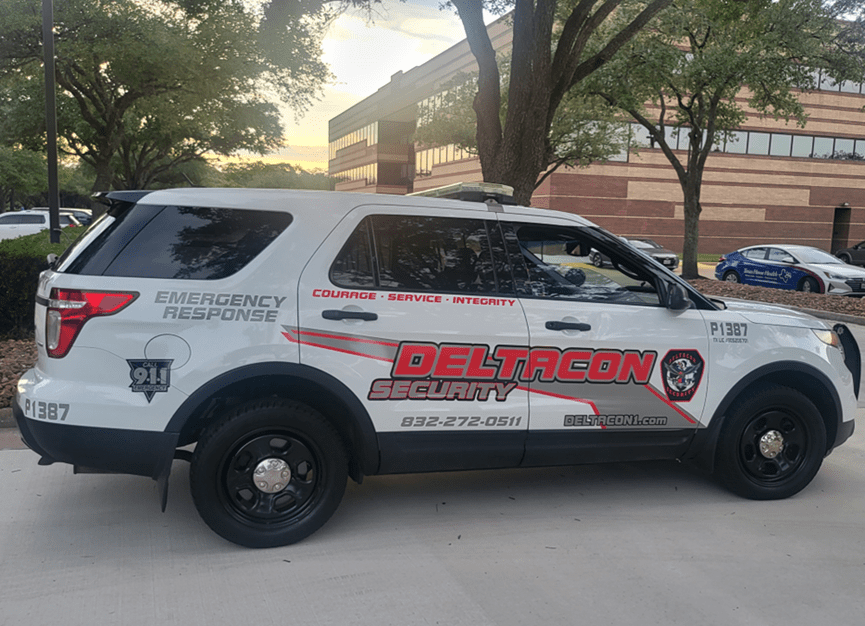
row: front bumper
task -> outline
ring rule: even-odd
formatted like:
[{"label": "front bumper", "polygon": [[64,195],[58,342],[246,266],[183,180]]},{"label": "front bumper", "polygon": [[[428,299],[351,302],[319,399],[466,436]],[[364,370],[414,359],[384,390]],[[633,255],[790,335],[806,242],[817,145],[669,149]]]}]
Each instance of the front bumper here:
[{"label": "front bumper", "polygon": [[25,417],[16,397],[12,407],[14,417],[24,442],[28,447],[41,456],[39,464],[46,465],[56,462],[68,463],[80,468],[105,472],[112,472],[146,476],[157,480],[166,475],[170,470],[179,435],[174,433],[76,426],[54,422],[35,420]]}]

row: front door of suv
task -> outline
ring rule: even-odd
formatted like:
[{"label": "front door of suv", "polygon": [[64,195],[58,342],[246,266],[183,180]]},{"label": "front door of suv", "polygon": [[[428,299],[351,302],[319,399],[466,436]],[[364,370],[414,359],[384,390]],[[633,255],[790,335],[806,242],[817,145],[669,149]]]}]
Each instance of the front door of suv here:
[{"label": "front door of suv", "polygon": [[[514,215],[501,217],[514,265],[518,291],[529,325],[529,345],[515,380],[529,390],[530,420],[525,465],[678,457],[683,452],[700,423],[710,368],[706,325],[698,309],[673,312],[661,304],[657,284],[673,277],[614,241],[564,219],[539,223]],[[613,268],[594,268],[589,255],[592,248],[602,250],[612,260]]]},{"label": "front door of suv", "polygon": [[301,276],[298,298],[300,305],[299,328],[286,330],[286,337],[299,344],[301,362],[338,378],[363,402],[377,431],[381,453],[381,473],[395,472],[517,466],[522,459],[528,422],[527,390],[509,377],[510,347],[527,345],[526,321],[516,295],[496,217],[480,203],[477,212],[439,208],[422,215],[414,208],[365,206],[353,210],[334,230],[313,257]]}]

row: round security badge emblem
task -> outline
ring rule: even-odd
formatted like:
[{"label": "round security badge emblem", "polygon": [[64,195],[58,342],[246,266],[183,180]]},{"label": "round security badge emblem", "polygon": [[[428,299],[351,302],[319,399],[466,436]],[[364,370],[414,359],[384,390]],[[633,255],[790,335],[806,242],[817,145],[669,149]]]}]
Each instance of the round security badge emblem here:
[{"label": "round security badge emblem", "polygon": [[703,374],[704,362],[698,351],[694,350],[670,350],[661,362],[662,372],[666,394],[669,400],[677,402],[686,402],[692,399],[698,388]]}]

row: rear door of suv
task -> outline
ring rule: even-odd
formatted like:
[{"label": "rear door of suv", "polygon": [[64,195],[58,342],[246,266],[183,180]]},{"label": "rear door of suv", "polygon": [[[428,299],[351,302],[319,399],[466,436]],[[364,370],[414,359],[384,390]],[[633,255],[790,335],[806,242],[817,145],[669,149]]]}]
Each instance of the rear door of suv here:
[{"label": "rear door of suv", "polygon": [[424,213],[413,207],[358,206],[343,219],[308,263],[299,283],[299,328],[286,328],[286,338],[299,344],[301,362],[336,376],[363,401],[377,432],[381,450],[381,473],[514,466],[522,460],[528,419],[527,390],[512,378],[515,350],[525,349],[528,337],[525,318],[516,294],[496,216],[479,203],[477,211],[449,209],[446,202],[443,207]]}]

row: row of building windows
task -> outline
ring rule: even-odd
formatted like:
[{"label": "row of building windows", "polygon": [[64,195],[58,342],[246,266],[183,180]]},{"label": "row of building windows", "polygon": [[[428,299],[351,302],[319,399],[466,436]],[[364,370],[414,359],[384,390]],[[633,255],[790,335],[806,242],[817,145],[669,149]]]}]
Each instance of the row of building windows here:
[{"label": "row of building windows", "polygon": [[[734,131],[729,138],[713,147],[714,151],[735,154],[824,159],[865,160],[865,139],[842,138],[755,131]],[[666,140],[671,149],[687,150],[689,141],[687,129],[667,128],[666,133]],[[648,132],[644,127],[634,124],[632,128],[632,145],[644,148],[656,147],[649,137]],[[613,160],[622,161],[627,160],[627,155],[621,155]]]},{"label": "row of building windows", "polygon": [[468,151],[459,148],[453,144],[421,150],[415,151],[415,171],[418,176],[430,175],[433,166],[441,164],[469,158],[475,156]]},{"label": "row of building windows", "polygon": [[378,144],[378,122],[374,122],[362,128],[347,134],[329,143],[328,148],[328,160],[335,160],[337,151],[365,140],[367,146]]},{"label": "row of building windows", "polygon": [[370,185],[377,184],[378,174],[378,164],[374,163],[339,172],[331,175],[344,181],[366,180],[366,184]]}]

